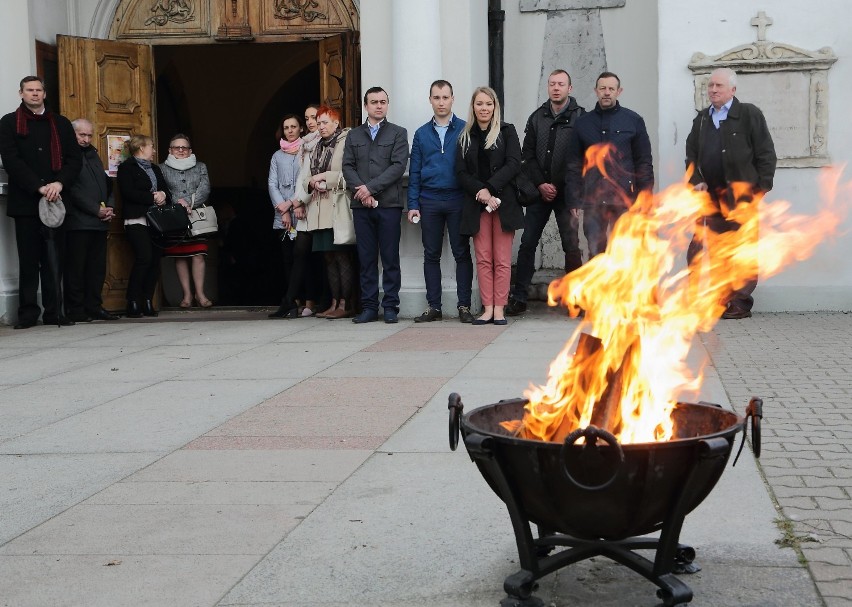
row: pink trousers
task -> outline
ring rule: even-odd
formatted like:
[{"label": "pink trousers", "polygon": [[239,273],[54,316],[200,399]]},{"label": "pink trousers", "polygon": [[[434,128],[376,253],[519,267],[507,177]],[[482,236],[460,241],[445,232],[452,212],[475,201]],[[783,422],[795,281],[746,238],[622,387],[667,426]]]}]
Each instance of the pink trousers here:
[{"label": "pink trousers", "polygon": [[473,237],[480,294],[483,306],[505,306],[508,302],[511,277],[511,269],[512,247],[515,231],[503,232],[497,211],[491,213],[486,212],[480,213],[480,228],[478,233]]}]

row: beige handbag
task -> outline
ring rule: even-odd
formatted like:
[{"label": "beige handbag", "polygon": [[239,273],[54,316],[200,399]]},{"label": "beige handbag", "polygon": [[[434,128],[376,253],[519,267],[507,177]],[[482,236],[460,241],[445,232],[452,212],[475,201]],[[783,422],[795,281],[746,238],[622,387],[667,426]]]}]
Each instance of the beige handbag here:
[{"label": "beige handbag", "polygon": [[353,216],[348,193],[345,187],[345,183],[341,174],[336,186],[331,192],[331,199],[333,207],[332,217],[333,241],[334,245],[349,245],[354,244],[356,240]]},{"label": "beige handbag", "polygon": [[[202,205],[201,207],[193,208],[189,215],[190,225],[189,229],[191,236],[199,236],[205,234],[214,233],[218,231],[218,225],[217,216],[213,207]],[[192,199],[194,207],[194,200],[195,196],[193,193]]]}]

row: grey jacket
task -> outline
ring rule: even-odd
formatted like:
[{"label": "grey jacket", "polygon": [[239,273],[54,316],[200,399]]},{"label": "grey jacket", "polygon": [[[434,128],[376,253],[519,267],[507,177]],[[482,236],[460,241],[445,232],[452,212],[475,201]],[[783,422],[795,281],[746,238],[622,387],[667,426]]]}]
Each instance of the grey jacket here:
[{"label": "grey jacket", "polygon": [[99,215],[102,202],[107,206],[113,207],[111,183],[107,178],[97,151],[93,146],[82,148],[83,165],[80,174],[63,193],[62,197],[66,208],[66,215],[64,226],[66,230],[84,230],[105,231],[109,230],[109,223],[100,220]]},{"label": "grey jacket", "polygon": [[[409,156],[409,148],[406,129],[384,120],[381,125],[375,139],[371,139],[367,122],[350,130],[345,144],[342,169],[347,188],[351,193],[364,183],[382,208],[403,208],[405,201],[402,192],[402,178],[405,172]],[[361,203],[352,197],[352,208],[361,208]]]},{"label": "grey jacket", "polygon": [[[273,208],[279,204],[296,198],[296,187],[300,169],[301,154],[289,154],[279,149],[273,154],[268,175],[268,191]],[[273,229],[284,229],[280,213],[274,212]]]},{"label": "grey jacket", "polygon": [[199,207],[205,204],[209,197],[211,188],[206,165],[198,161],[195,166],[186,170],[177,170],[164,163],[160,165],[171,195],[172,200],[177,203],[181,198],[192,204],[193,208]]}]

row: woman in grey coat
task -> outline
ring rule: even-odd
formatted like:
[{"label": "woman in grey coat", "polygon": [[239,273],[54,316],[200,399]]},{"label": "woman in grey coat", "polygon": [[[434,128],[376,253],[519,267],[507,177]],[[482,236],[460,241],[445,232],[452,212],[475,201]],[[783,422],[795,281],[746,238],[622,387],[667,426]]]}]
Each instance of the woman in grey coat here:
[{"label": "woman in grey coat", "polygon": [[[188,213],[193,209],[205,205],[209,197],[211,188],[206,165],[196,160],[189,138],[180,132],[171,138],[169,146],[169,154],[166,162],[160,165],[173,200],[186,208]],[[193,301],[193,294],[190,276],[190,259],[192,281],[195,287],[195,299],[200,306],[206,308],[214,305],[204,294],[204,283],[206,267],[205,260],[208,248],[206,239],[202,237],[192,237],[168,246],[164,252],[165,256],[175,258],[176,271],[183,293],[180,308],[191,308]]]}]

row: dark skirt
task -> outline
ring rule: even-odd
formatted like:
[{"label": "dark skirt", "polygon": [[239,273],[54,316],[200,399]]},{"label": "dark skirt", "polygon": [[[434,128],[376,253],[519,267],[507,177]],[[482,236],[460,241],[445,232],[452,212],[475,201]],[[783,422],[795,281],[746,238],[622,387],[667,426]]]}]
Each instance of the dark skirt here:
[{"label": "dark skirt", "polygon": [[344,251],[348,251],[354,249],[354,245],[337,245],[332,242],[334,237],[332,228],[325,229],[315,230],[310,233],[313,235],[312,248],[312,252]]}]

